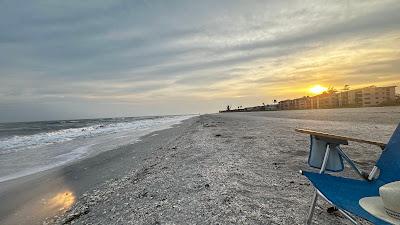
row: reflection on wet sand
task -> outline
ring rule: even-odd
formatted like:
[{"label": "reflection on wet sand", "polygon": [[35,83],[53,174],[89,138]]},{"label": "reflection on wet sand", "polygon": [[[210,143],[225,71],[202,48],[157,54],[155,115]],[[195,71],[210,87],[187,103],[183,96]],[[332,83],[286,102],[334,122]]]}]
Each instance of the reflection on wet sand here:
[{"label": "reflection on wet sand", "polygon": [[0,224],[14,225],[29,224],[40,224],[44,218],[51,217],[59,213],[64,212],[70,208],[74,204],[76,200],[76,195],[73,191],[65,187],[60,190],[54,192],[52,191],[42,195],[37,195],[24,203],[23,205],[5,218],[0,220]]},{"label": "reflection on wet sand", "polygon": [[69,209],[72,205],[75,202],[76,198],[73,192],[72,192],[68,190],[67,191],[63,191],[58,193],[53,197],[48,200],[46,205],[44,206],[46,207],[51,211],[55,210],[62,211]]}]

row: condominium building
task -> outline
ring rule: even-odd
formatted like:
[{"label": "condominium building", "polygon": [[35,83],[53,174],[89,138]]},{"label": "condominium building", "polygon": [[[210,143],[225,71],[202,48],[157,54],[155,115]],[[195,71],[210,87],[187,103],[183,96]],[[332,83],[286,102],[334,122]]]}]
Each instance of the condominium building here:
[{"label": "condominium building", "polygon": [[289,110],[294,109],[293,104],[293,100],[282,100],[284,101],[280,101],[278,104],[279,111],[280,110]]},{"label": "condominium building", "polygon": [[396,86],[379,87],[373,86],[367,87],[338,93],[339,104],[337,105],[340,107],[364,107],[377,106],[382,105],[386,103],[394,102],[396,97],[395,90]]},{"label": "condominium building", "polygon": [[300,98],[298,98],[293,100],[294,108],[295,109],[310,109],[311,107],[311,98],[307,96],[304,97]]},{"label": "condominium building", "polygon": [[377,106],[394,103],[396,100],[396,95],[395,90],[396,86],[379,87],[373,86],[363,88],[340,92],[329,92],[318,95],[317,96],[309,97],[308,96],[291,100],[292,99],[281,101],[279,102],[278,107],[281,110],[306,109],[321,109],[326,108],[349,107],[366,107]]},{"label": "condominium building", "polygon": [[325,93],[312,97],[311,98],[311,108],[314,109],[333,108],[339,107],[338,106],[338,95],[335,93]]},{"label": "condominium building", "polygon": [[310,109],[311,107],[311,98],[307,96],[304,97],[291,100],[287,100],[281,101],[278,103],[278,108],[281,110],[286,110],[305,109]]}]

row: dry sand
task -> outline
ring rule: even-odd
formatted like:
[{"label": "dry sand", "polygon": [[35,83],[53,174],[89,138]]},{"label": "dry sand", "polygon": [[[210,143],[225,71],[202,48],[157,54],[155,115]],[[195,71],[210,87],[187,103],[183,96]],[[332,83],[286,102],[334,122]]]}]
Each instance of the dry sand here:
[{"label": "dry sand", "polygon": [[[313,191],[308,181],[298,173],[300,169],[308,169],[306,163],[309,141],[308,136],[294,132],[294,128],[304,127],[346,135],[386,142],[400,120],[400,107],[393,108],[349,109],[348,115],[341,110],[324,110],[284,112],[280,117],[278,112],[234,113],[203,115],[187,121],[188,125],[174,139],[154,150],[152,155],[144,160],[140,168],[135,169],[121,178],[110,180],[100,185],[94,190],[81,195],[75,205],[62,216],[49,219],[44,223],[99,224],[304,224]],[[380,152],[380,148],[352,143],[344,148],[364,169],[371,169]],[[321,200],[317,206],[314,218],[314,224],[348,224],[347,220],[337,213],[330,214],[325,211],[328,205]],[[381,118],[387,110],[391,110],[389,119]],[[352,176],[351,170],[347,170],[346,175]]]}]

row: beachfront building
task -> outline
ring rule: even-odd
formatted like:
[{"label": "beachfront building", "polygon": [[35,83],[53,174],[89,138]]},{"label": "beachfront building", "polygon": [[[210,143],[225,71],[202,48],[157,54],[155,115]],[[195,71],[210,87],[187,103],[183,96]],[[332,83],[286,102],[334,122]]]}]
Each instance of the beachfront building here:
[{"label": "beachfront building", "polygon": [[265,107],[263,106],[255,106],[253,107],[248,107],[244,108],[244,111],[265,111]]},{"label": "beachfront building", "polygon": [[[329,91],[322,94],[311,97],[307,96],[295,99],[289,99],[281,101],[277,104],[257,106],[244,108],[228,111],[233,112],[265,111],[280,110],[291,110],[314,109],[340,108],[345,107],[364,107],[379,106],[400,104],[400,96],[396,95],[395,90],[396,86],[377,87],[378,86],[371,86],[352,90],[348,90],[340,92],[333,91]],[[228,112],[226,111],[219,111],[222,112]]]},{"label": "beachfront building", "polygon": [[303,96],[305,97],[295,99],[293,100],[294,102],[294,109],[311,109],[311,98],[307,96]]},{"label": "beachfront building", "polygon": [[396,86],[379,87],[373,86],[367,87],[338,93],[339,107],[365,107],[378,106],[387,104],[394,103],[396,98],[395,91]]},{"label": "beachfront building", "polygon": [[264,106],[266,112],[267,111],[274,111],[278,110],[278,106],[280,105],[277,104],[268,104]]},{"label": "beachfront building", "polygon": [[280,105],[276,104],[270,104],[264,105],[264,104],[260,106],[248,107],[245,108],[241,107],[241,106],[236,109],[233,109],[227,108],[227,110],[223,110],[219,111],[219,113],[232,112],[245,112],[262,111],[275,111],[279,109],[278,106]]},{"label": "beachfront building", "polygon": [[376,106],[391,105],[396,104],[396,95],[395,90],[396,86],[376,87],[378,86],[370,86],[368,87],[351,90],[339,92],[333,92],[335,91],[327,92],[316,96],[310,97],[306,96],[301,98],[284,100],[278,103],[278,109],[281,110],[308,109],[322,109],[327,108],[350,107],[367,107]]},{"label": "beachfront building", "polygon": [[361,107],[364,105],[362,104],[363,98],[362,91],[361,89],[357,89],[355,90],[351,90],[343,92],[338,93],[338,103],[339,107]]},{"label": "beachfront building", "polygon": [[280,101],[278,104],[278,109],[281,110],[290,110],[294,108],[293,104],[294,106],[293,100],[282,100],[284,101]]},{"label": "beachfront building", "polygon": [[278,110],[278,104],[274,104],[268,105],[268,104],[266,105],[256,106],[252,107],[248,107],[244,108],[244,111],[274,111]]},{"label": "beachfront building", "polygon": [[363,89],[363,105],[364,107],[373,106],[377,106],[382,105],[386,103],[394,102],[395,100],[395,86],[384,87],[380,87],[372,86]]},{"label": "beachfront building", "polygon": [[311,108],[314,109],[335,108],[338,107],[338,97],[337,93],[332,92],[328,93],[329,92],[312,97],[311,98]]},{"label": "beachfront building", "polygon": [[281,101],[278,103],[278,109],[281,110],[296,110],[307,109],[311,109],[311,98],[307,96],[304,97],[291,100],[287,100]]}]

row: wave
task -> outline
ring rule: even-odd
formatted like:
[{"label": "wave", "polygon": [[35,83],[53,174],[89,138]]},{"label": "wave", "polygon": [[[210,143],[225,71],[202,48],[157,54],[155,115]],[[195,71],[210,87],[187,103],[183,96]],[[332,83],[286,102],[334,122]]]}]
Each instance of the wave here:
[{"label": "wave", "polygon": [[7,154],[18,151],[25,150],[52,144],[70,141],[75,139],[91,137],[107,134],[111,134],[128,130],[137,130],[150,129],[166,123],[173,123],[182,121],[193,116],[167,116],[165,117],[159,117],[151,119],[143,119],[126,122],[106,123],[102,123],[100,120],[98,124],[96,124],[84,127],[63,129],[55,131],[38,133],[31,135],[13,136],[0,139],[0,154]]}]

